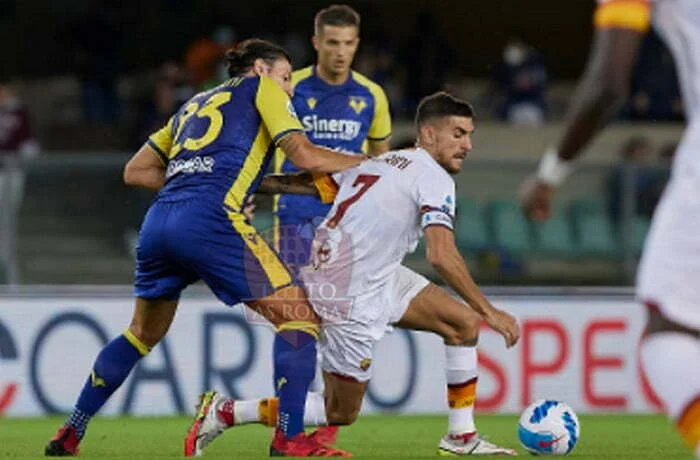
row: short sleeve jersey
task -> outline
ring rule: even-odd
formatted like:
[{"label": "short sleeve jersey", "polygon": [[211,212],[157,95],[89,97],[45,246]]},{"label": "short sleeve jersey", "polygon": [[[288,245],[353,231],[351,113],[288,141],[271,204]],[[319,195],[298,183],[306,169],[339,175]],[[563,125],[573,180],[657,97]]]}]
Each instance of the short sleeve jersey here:
[{"label": "short sleeve jersey", "polygon": [[[329,85],[316,75],[314,65],[297,71],[293,75],[294,95],[292,102],[307,135],[312,142],[335,150],[359,154],[366,152],[366,140],[382,140],[391,136],[391,121],[387,97],[381,87],[360,74],[353,71],[347,81],[340,85]],[[287,215],[304,219],[325,215],[329,208],[313,197],[288,195],[282,195],[277,204],[278,215]],[[275,172],[294,172],[299,170],[285,158],[283,152],[278,150],[275,160]]]},{"label": "short sleeve jersey", "polygon": [[150,136],[148,143],[156,152],[166,166],[166,181],[158,196],[160,200],[178,200],[199,197],[220,201],[231,210],[239,212],[247,196],[256,190],[269,163],[272,159],[276,143],[288,133],[303,130],[289,98],[277,83],[267,77],[234,78],[213,89],[196,95],[182,106],[164,127]]},{"label": "short sleeve jersey", "polygon": [[407,253],[415,251],[423,228],[434,225],[444,226],[452,230],[455,211],[455,186],[453,178],[423,149],[413,149],[389,152],[364,162],[358,166],[333,175],[333,180],[337,186],[337,194],[331,210],[317,230],[311,255],[311,264],[303,270],[312,277],[333,274],[330,278],[337,279],[338,274],[345,274],[348,278],[348,295],[359,295],[369,292],[385,283]]}]

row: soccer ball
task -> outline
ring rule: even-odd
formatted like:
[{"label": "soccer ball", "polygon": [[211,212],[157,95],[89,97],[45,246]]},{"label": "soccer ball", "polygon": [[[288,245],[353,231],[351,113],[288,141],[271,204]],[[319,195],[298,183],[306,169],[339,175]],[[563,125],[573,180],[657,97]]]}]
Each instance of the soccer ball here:
[{"label": "soccer ball", "polygon": [[520,418],[518,426],[518,436],[523,447],[531,453],[537,455],[565,455],[572,451],[578,441],[580,433],[580,426],[578,418],[572,409],[565,403],[558,401],[542,399],[533,403],[524,410]]}]

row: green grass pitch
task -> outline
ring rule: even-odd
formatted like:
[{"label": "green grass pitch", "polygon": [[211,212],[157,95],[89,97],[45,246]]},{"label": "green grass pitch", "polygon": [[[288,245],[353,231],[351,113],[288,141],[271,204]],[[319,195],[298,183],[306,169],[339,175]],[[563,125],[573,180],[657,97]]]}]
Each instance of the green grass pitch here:
[{"label": "green grass pitch", "polygon": [[[580,417],[582,428],[580,441],[569,457],[578,459],[599,458],[622,459],[692,459],[666,418],[659,416],[597,415]],[[187,417],[149,418],[105,418],[95,418],[81,447],[80,458],[91,459],[123,458],[131,460],[182,457],[182,439],[191,419]],[[338,446],[346,449],[361,458],[436,458],[436,446],[446,427],[446,418],[442,416],[369,416],[361,417],[355,425],[341,430]],[[0,458],[35,459],[42,456],[44,445],[64,419],[53,417],[38,419],[0,418]],[[271,430],[258,426],[246,426],[229,429],[206,450],[206,458],[246,459],[266,457]],[[494,442],[516,448],[522,454],[529,456],[519,445],[516,435],[516,416],[478,416],[477,421],[481,432]]]}]

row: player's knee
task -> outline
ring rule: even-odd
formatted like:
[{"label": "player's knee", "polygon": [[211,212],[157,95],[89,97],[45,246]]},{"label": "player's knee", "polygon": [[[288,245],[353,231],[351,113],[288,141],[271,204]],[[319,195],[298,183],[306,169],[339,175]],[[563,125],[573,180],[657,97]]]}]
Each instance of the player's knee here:
[{"label": "player's knee", "polygon": [[478,340],[479,332],[481,324],[481,320],[480,316],[474,313],[470,313],[465,319],[463,326],[462,334],[464,338],[465,342],[475,342]]},{"label": "player's knee", "polygon": [[441,334],[445,344],[450,345],[454,345],[454,346],[462,344],[463,340],[464,340],[462,335],[458,329],[450,327],[451,328],[446,328],[446,330]]},{"label": "player's knee", "polygon": [[461,319],[460,324],[452,324],[447,327],[442,335],[445,343],[448,345],[474,345],[478,342],[479,330],[481,321],[478,315],[474,314],[470,314]]}]

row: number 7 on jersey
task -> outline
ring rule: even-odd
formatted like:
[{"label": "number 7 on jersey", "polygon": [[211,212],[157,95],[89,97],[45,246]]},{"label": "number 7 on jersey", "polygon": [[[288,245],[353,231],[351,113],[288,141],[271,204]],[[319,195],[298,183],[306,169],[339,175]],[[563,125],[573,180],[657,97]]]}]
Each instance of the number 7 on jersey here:
[{"label": "number 7 on jersey", "polygon": [[353,187],[361,186],[356,193],[339,203],[335,214],[328,220],[327,227],[332,229],[336,227],[347,211],[348,208],[353,204],[377,182],[381,176],[375,175],[362,174],[357,176],[357,177],[353,184]]}]

